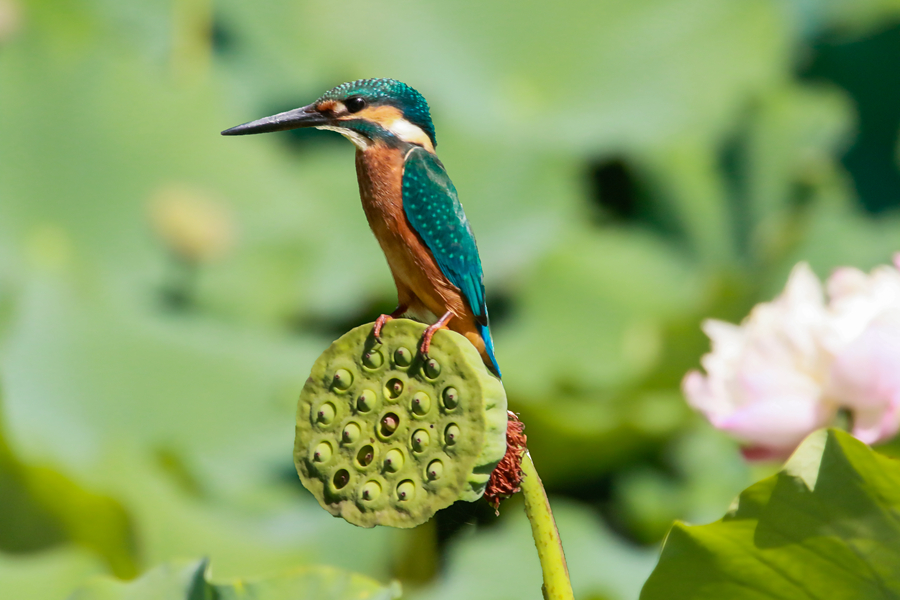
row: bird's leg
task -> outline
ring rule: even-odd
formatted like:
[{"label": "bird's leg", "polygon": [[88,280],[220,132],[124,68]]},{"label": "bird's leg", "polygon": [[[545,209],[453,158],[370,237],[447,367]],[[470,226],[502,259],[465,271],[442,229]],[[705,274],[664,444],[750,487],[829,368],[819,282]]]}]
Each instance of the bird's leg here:
[{"label": "bird's leg", "polygon": [[382,329],[387,322],[393,319],[401,316],[408,310],[408,306],[404,304],[400,304],[390,315],[384,314],[380,315],[376,320],[373,330],[373,336],[378,343],[381,343],[381,333]]},{"label": "bird's leg", "polygon": [[425,331],[419,348],[423,357],[427,358],[432,338],[437,330],[447,328],[447,324],[454,315],[451,311],[447,311],[438,321],[428,327]]}]

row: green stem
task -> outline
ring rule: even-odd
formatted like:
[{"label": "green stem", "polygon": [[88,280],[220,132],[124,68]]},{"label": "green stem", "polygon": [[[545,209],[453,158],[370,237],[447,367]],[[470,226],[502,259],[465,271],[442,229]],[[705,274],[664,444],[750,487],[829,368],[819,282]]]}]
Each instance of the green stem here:
[{"label": "green stem", "polygon": [[525,511],[530,523],[542,570],[544,583],[542,589],[545,600],[574,600],[574,597],[561,541],[545,490],[527,449],[522,458],[521,467],[524,475],[521,486],[525,504]]}]

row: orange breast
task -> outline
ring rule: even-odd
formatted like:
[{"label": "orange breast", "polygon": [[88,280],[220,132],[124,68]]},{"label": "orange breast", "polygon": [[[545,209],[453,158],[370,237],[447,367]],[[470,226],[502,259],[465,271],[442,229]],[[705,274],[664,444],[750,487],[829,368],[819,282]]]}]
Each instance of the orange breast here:
[{"label": "orange breast", "polygon": [[458,289],[449,282],[440,270],[430,251],[411,227],[403,209],[401,188],[404,156],[401,150],[381,144],[375,144],[367,149],[356,151],[356,165],[361,199],[369,224],[383,250],[397,285],[400,304],[408,304],[414,310],[423,308],[439,317],[449,309],[458,317],[472,317]]}]

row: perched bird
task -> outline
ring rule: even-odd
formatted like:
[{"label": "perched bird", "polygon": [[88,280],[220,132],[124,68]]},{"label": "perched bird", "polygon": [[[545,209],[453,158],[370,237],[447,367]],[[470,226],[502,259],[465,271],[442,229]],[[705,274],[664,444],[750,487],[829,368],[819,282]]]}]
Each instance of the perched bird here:
[{"label": "perched bird", "polygon": [[426,357],[434,333],[440,328],[449,328],[467,337],[479,351],[487,367],[499,377],[500,370],[496,360],[489,325],[480,259],[473,234],[453,184],[435,153],[436,139],[428,105],[423,96],[410,86],[392,79],[365,79],[338,85],[309,105],[227,129],[222,135],[244,135],[308,127],[336,131],[356,145],[356,168],[361,199],[369,224],[385,254],[398,291],[398,308],[390,315],[381,315],[376,321],[374,336],[379,340],[382,327],[389,319],[406,315],[429,324],[419,349]]}]

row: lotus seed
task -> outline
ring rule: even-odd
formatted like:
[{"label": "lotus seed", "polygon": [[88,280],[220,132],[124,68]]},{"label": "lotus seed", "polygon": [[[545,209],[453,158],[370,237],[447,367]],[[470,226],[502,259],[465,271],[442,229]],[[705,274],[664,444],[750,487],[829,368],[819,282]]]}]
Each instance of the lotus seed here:
[{"label": "lotus seed", "polygon": [[397,485],[397,496],[400,501],[407,501],[412,500],[415,494],[415,484],[410,480],[406,480]]},{"label": "lotus seed", "polygon": [[341,489],[346,486],[349,481],[349,472],[345,469],[341,469],[334,474],[333,481],[334,487],[337,489]]},{"label": "lotus seed", "polygon": [[374,457],[374,447],[370,445],[366,445],[361,448],[357,454],[357,461],[360,466],[365,467],[369,465],[373,461]]},{"label": "lotus seed", "polygon": [[441,366],[434,359],[430,359],[425,362],[424,369],[425,376],[430,379],[436,379],[441,372]]},{"label": "lotus seed", "polygon": [[461,433],[459,427],[455,424],[449,424],[445,430],[445,441],[447,445],[454,445],[458,440]]},{"label": "lotus seed", "polygon": [[327,442],[320,442],[316,447],[313,454],[313,461],[319,463],[324,463],[329,461],[332,455],[332,449],[331,445]]},{"label": "lotus seed", "polygon": [[342,433],[342,442],[345,444],[353,444],[360,438],[361,432],[360,426],[354,422],[350,422],[345,427]]},{"label": "lotus seed", "polygon": [[326,402],[317,410],[316,419],[321,425],[328,425],[334,420],[335,414],[335,407],[331,402]]},{"label": "lotus seed", "polygon": [[361,492],[361,496],[363,500],[371,501],[376,499],[380,496],[382,489],[380,484],[376,481],[368,481],[363,486]]},{"label": "lotus seed", "polygon": [[427,471],[426,471],[428,479],[433,481],[439,479],[443,472],[443,464],[441,460],[435,460],[428,464]]},{"label": "lotus seed", "polygon": [[386,387],[386,392],[389,399],[395,399],[399,397],[402,393],[404,388],[404,383],[400,380],[395,378],[388,381]]},{"label": "lotus seed", "polygon": [[418,392],[413,397],[411,403],[411,409],[414,414],[418,416],[423,416],[427,414],[431,407],[431,399],[425,392]]},{"label": "lotus seed", "polygon": [[356,404],[358,412],[365,413],[372,411],[376,406],[378,400],[376,394],[371,390],[367,389],[362,391],[357,400]]},{"label": "lotus seed", "polygon": [[459,401],[459,397],[458,392],[455,387],[449,387],[444,390],[443,395],[443,403],[446,410],[451,411],[455,409],[458,405]]},{"label": "lotus seed", "polygon": [[394,355],[394,359],[397,366],[402,367],[407,367],[411,364],[412,360],[412,354],[407,348],[401,347],[395,351]]},{"label": "lotus seed", "polygon": [[334,387],[339,390],[347,390],[351,385],[353,381],[353,376],[347,369],[338,369],[335,373],[333,379]]},{"label": "lotus seed", "polygon": [[430,441],[430,436],[428,432],[424,429],[420,429],[415,431],[412,437],[412,446],[415,451],[420,452],[424,450],[429,445]]},{"label": "lotus seed", "polygon": [[363,354],[363,362],[364,366],[370,369],[376,369],[380,367],[384,362],[384,357],[379,351],[375,350],[370,350]]},{"label": "lotus seed", "polygon": [[381,419],[381,433],[386,437],[392,435],[396,430],[399,424],[399,417],[393,413],[388,413]]},{"label": "lotus seed", "polygon": [[405,461],[403,453],[397,449],[392,449],[386,454],[384,462],[385,470],[394,473],[402,469]]}]

